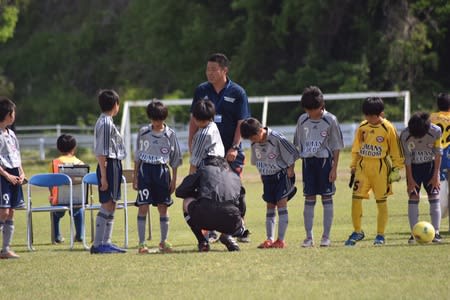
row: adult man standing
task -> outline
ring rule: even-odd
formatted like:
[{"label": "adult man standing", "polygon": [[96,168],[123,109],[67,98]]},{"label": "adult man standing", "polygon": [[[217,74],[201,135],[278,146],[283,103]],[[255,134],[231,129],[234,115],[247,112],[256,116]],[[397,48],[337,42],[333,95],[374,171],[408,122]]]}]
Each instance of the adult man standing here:
[{"label": "adult man standing", "polygon": [[[242,121],[250,116],[250,112],[247,95],[244,89],[233,81],[228,77],[229,65],[229,60],[223,53],[216,53],[209,56],[207,61],[206,72],[207,81],[200,84],[195,90],[191,110],[196,102],[202,99],[208,99],[214,103],[216,111],[214,121],[218,127],[225,150],[225,157],[233,171],[239,175],[241,174],[244,164],[245,156],[241,144],[240,125]],[[192,119],[192,114],[189,129],[189,148],[191,148],[192,140],[193,136],[198,129]],[[241,242],[248,242],[248,236],[240,239]]]}]

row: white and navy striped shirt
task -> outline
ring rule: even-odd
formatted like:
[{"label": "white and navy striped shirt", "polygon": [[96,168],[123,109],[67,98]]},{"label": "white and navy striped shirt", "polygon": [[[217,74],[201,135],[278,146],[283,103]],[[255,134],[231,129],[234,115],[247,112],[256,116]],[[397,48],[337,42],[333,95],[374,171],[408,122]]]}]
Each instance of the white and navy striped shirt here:
[{"label": "white and navy striped shirt", "polygon": [[210,122],[205,128],[199,128],[193,137],[192,144],[192,151],[190,161],[191,164],[197,167],[201,166],[203,160],[209,156],[224,157],[225,153],[224,146],[221,139],[220,133],[217,126],[214,122]]},{"label": "white and navy striped shirt", "polygon": [[176,168],[182,164],[182,156],[178,140],[173,129],[164,124],[164,130],[160,132],[153,131],[151,123],[140,128],[137,137],[137,145],[135,155],[135,161],[137,162],[141,161],[145,163],[154,164],[167,164],[174,168]]},{"label": "white and navy striped shirt", "polygon": [[273,175],[285,169],[294,164],[297,159],[299,159],[298,151],[292,143],[288,141],[284,135],[283,135],[266,127],[267,133],[266,141],[259,143],[252,143],[251,148],[251,163],[256,166],[261,175]]},{"label": "white and navy striped shirt", "polygon": [[105,156],[108,158],[123,160],[126,156],[126,152],[123,140],[121,135],[116,126],[114,125],[112,117],[103,113],[102,113],[98,119],[95,126],[94,135],[94,152],[96,156]]},{"label": "white and navy striped shirt", "polygon": [[17,168],[21,166],[21,160],[19,144],[18,140],[14,132],[10,129],[6,128],[5,130],[0,130],[0,165],[5,168]]},{"label": "white and navy striped shirt", "polygon": [[295,136],[294,137],[294,145],[297,147],[301,158],[308,158],[312,157],[325,158],[332,157],[335,150],[340,150],[344,148],[343,136],[342,135],[337,118],[332,114],[326,111],[324,111],[321,119],[317,120],[310,119],[307,113],[302,114],[299,118],[297,123]]}]

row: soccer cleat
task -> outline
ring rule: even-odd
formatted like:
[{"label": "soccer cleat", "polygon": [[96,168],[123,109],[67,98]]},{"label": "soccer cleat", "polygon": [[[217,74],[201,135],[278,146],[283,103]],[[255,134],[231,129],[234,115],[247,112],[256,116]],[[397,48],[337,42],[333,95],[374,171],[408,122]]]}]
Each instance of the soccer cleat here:
[{"label": "soccer cleat", "polygon": [[60,236],[55,238],[55,243],[59,244],[64,243],[65,240],[64,237]]},{"label": "soccer cleat", "polygon": [[208,232],[208,236],[207,238],[209,242],[210,243],[214,243],[218,241],[219,239],[219,237],[216,231],[210,231]]},{"label": "soccer cleat", "polygon": [[150,253],[150,252],[146,244],[144,243],[140,243],[142,244],[139,244],[138,250],[138,254],[146,254]]},{"label": "soccer cleat", "polygon": [[272,244],[272,248],[286,248],[287,245],[285,241],[283,240],[278,239]]},{"label": "soccer cleat", "polygon": [[435,233],[435,235],[432,241],[432,243],[441,243],[442,241],[441,235],[439,233]]},{"label": "soccer cleat", "polygon": [[266,240],[257,247],[257,248],[262,249],[272,248],[273,245],[273,241],[269,239]]},{"label": "soccer cleat", "polygon": [[11,250],[7,250],[9,251],[1,251],[0,254],[0,259],[18,259],[19,257],[19,255],[18,255],[14,252]]},{"label": "soccer cleat", "polygon": [[250,231],[247,229],[245,229],[241,236],[237,238],[238,241],[244,243],[249,243],[250,241],[249,234],[250,236]]},{"label": "soccer cleat", "polygon": [[172,250],[172,246],[169,242],[165,241],[164,242],[160,242],[159,245],[159,251],[163,253],[171,253],[173,249]]},{"label": "soccer cleat", "polygon": [[359,241],[360,241],[364,239],[365,235],[363,231],[359,232],[354,232],[350,235],[348,239],[345,243],[345,246],[354,246],[358,240]]},{"label": "soccer cleat", "polygon": [[228,251],[240,251],[239,245],[237,243],[230,235],[221,234],[219,238],[219,241],[227,247]]},{"label": "soccer cleat", "polygon": [[385,240],[384,236],[378,234],[375,238],[373,244],[378,246],[383,245],[385,244]]},{"label": "soccer cleat", "polygon": [[413,235],[412,234],[408,240],[408,244],[415,244],[416,242],[416,241]]},{"label": "soccer cleat", "polygon": [[203,241],[198,244],[198,251],[201,252],[206,252],[210,251],[210,246],[208,242],[207,241]]},{"label": "soccer cleat", "polygon": [[327,237],[323,236],[320,243],[320,247],[329,247],[331,244],[331,240]]},{"label": "soccer cleat", "polygon": [[304,248],[309,248],[314,246],[314,242],[312,238],[306,238],[303,242],[301,246]]},{"label": "soccer cleat", "polygon": [[112,249],[116,251],[116,253],[126,253],[127,251],[127,250],[120,247],[116,245],[111,243],[111,244],[106,245],[112,248]]},{"label": "soccer cleat", "polygon": [[107,254],[116,253],[118,252],[109,246],[111,245],[100,245],[96,247],[92,245],[90,249],[90,253],[93,254]]}]

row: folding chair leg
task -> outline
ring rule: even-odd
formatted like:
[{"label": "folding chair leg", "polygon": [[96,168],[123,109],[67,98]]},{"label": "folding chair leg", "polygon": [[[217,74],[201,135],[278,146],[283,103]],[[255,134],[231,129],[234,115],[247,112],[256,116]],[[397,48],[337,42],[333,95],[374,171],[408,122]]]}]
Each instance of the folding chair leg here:
[{"label": "folding chair leg", "polygon": [[91,224],[91,244],[94,240],[95,230],[94,218],[94,214],[93,210],[90,210]]},{"label": "folding chair leg", "polygon": [[151,216],[150,207],[149,205],[148,213],[147,213],[148,229],[148,240],[152,240],[152,225]]},{"label": "folding chair leg", "polygon": [[55,240],[56,238],[54,232],[55,225],[54,222],[53,213],[51,212],[49,212],[50,216],[51,232],[51,242],[52,244],[56,244],[56,240]]}]

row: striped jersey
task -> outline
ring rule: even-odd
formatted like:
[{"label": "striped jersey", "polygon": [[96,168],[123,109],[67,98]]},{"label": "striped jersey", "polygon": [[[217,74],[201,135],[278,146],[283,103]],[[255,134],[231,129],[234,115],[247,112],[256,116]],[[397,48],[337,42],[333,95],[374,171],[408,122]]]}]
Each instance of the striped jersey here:
[{"label": "striped jersey", "polygon": [[333,151],[344,148],[343,136],[342,135],[337,118],[332,114],[324,110],[321,118],[317,120],[310,119],[309,115],[305,113],[300,116],[297,122],[296,131],[294,138],[294,144],[297,148],[302,158],[318,157],[319,158],[327,158],[333,156]]},{"label": "striped jersey", "polygon": [[439,127],[431,123],[431,127],[426,135],[420,138],[416,138],[410,135],[408,128],[406,128],[401,132],[400,137],[402,147],[405,158],[405,164],[408,165],[425,163],[429,162],[434,161],[436,155],[442,154],[441,141],[441,131]]},{"label": "striped jersey", "polygon": [[211,121],[207,126],[203,128],[199,128],[193,137],[192,144],[192,151],[190,161],[191,164],[197,167],[201,166],[203,160],[209,156],[213,156],[224,157],[225,153],[224,146],[221,139],[220,133],[216,124]]},{"label": "striped jersey", "polygon": [[251,148],[251,163],[255,165],[261,175],[273,175],[285,169],[294,164],[297,159],[299,159],[299,153],[293,144],[287,140],[285,136],[266,127],[267,133],[267,137],[265,141],[261,143],[252,143]]},{"label": "striped jersey", "polygon": [[141,161],[145,163],[154,164],[165,164],[169,165],[173,168],[176,168],[182,164],[182,156],[178,140],[173,129],[166,125],[164,125],[164,130],[161,132],[152,130],[152,124],[148,124],[140,128],[137,137],[137,142],[135,156],[135,161],[137,162]]},{"label": "striped jersey", "polygon": [[356,131],[352,148],[352,157],[351,168],[356,167],[356,163],[360,158],[377,159],[385,159],[388,155],[392,162],[392,166],[396,168],[402,168],[404,161],[404,159],[397,132],[394,126],[386,119],[382,119],[381,123],[376,125],[370,124],[367,120],[360,123],[360,124]]},{"label": "striped jersey", "polygon": [[102,113],[98,119],[95,126],[94,133],[94,154],[97,156],[105,156],[108,158],[123,160],[126,156],[126,152],[123,139],[114,123],[112,117],[103,113]]},{"label": "striped jersey", "polygon": [[19,144],[18,140],[14,132],[11,129],[7,128],[0,131],[0,165],[5,168],[17,168],[21,166],[21,160]]}]

